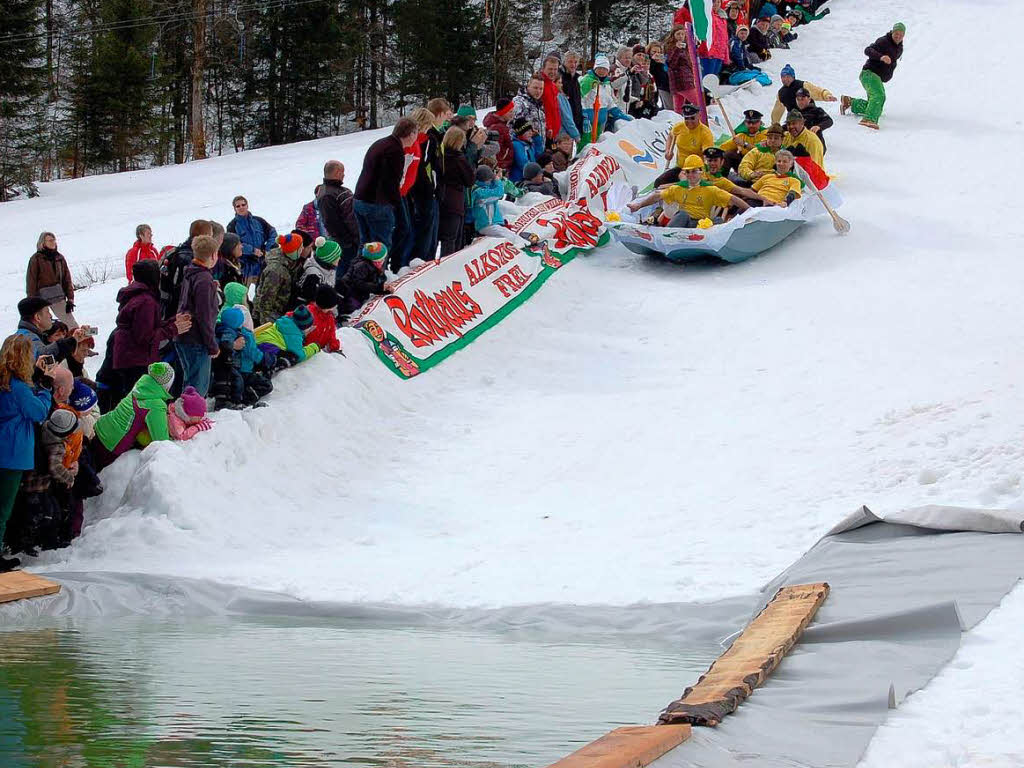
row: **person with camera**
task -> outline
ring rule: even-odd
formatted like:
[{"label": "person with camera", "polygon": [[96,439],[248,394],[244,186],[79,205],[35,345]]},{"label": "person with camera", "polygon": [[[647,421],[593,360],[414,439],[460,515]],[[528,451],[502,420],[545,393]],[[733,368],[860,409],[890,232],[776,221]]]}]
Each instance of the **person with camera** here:
[{"label": "person with camera", "polygon": [[38,238],[36,253],[29,259],[26,283],[26,296],[44,298],[56,317],[73,329],[78,325],[73,314],[74,306],[74,287],[71,274],[65,257],[58,251],[56,236],[51,232],[42,232]]}]

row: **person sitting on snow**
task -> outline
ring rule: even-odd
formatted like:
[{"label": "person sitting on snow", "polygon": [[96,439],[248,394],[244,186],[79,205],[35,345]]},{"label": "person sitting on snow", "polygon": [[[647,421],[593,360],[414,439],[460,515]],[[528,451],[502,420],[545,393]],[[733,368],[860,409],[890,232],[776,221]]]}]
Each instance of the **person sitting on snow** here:
[{"label": "person sitting on snow", "polygon": [[527,164],[537,161],[533,141],[536,131],[530,121],[525,118],[517,118],[512,125],[512,130],[514,134],[513,145],[513,164],[509,174],[509,179],[514,182],[522,181],[523,171]]},{"label": "person sitting on snow", "polygon": [[281,369],[289,367],[309,359],[320,351],[319,345],[306,341],[306,335],[313,330],[314,320],[306,305],[301,305],[291,313],[278,318],[273,324],[261,326],[254,335],[257,346],[266,354],[266,347],[276,348],[276,368]]},{"label": "person sitting on snow", "polygon": [[306,260],[301,275],[298,280],[298,295],[301,300],[308,303],[314,300],[320,285],[327,285],[333,288],[337,278],[336,269],[342,254],[342,247],[335,241],[321,236],[315,239],[315,249]]},{"label": "person sitting on snow", "polygon": [[739,166],[738,174],[744,182],[751,183],[775,168],[775,155],[782,147],[785,131],[781,125],[774,124],[767,130],[764,142],[757,145],[745,155]]},{"label": "person sitting on snow", "polygon": [[520,187],[527,193],[538,193],[549,196],[556,196],[556,192],[554,182],[545,177],[543,168],[538,162],[528,163],[524,170],[523,181]]},{"label": "person sitting on snow", "polygon": [[357,312],[372,296],[390,293],[383,267],[389,250],[383,243],[373,242],[364,245],[359,258],[353,261],[345,275],[338,281],[339,295],[344,299],[340,310],[346,315]]},{"label": "person sitting on snow", "polygon": [[750,29],[745,43],[749,56],[749,60],[755,65],[766,61],[771,58],[770,46],[767,36],[770,29],[770,17],[760,16]]},{"label": "person sitting on snow", "polygon": [[[666,205],[661,220],[668,218],[668,222],[665,226],[676,228],[695,228],[702,219],[711,219],[712,209],[718,207],[726,209],[733,205],[740,211],[746,211],[750,206],[744,200],[702,180],[705,165],[699,156],[691,155],[684,161],[683,170],[685,180],[653,192],[645,198],[630,203],[627,207],[632,213],[660,201]],[[669,216],[670,210],[674,214]]]},{"label": "person sitting on snow", "polygon": [[793,171],[795,159],[792,153],[784,149],[776,153],[776,164],[774,172],[770,172],[763,175],[754,182],[753,188],[764,200],[766,205],[774,205],[782,207],[786,207],[795,200],[801,197],[804,184]]},{"label": "person sitting on snow", "polygon": [[580,84],[584,123],[580,143],[581,148],[600,138],[604,131],[608,119],[629,121],[633,119],[616,106],[615,98],[609,78],[610,64],[607,56],[600,54],[595,57],[594,67],[580,79]]},{"label": "person sitting on snow", "polygon": [[721,75],[729,84],[738,85],[755,79],[763,86],[770,86],[772,82],[771,78],[752,62],[746,46],[746,42],[749,36],[749,26],[742,24],[737,27],[736,36],[730,39],[730,62],[722,71]]},{"label": "person sitting on snow", "polygon": [[806,153],[818,165],[824,169],[824,149],[821,141],[816,134],[806,128],[806,122],[802,112],[796,108],[789,112],[786,124],[787,133],[783,145],[787,149],[801,154]]}]

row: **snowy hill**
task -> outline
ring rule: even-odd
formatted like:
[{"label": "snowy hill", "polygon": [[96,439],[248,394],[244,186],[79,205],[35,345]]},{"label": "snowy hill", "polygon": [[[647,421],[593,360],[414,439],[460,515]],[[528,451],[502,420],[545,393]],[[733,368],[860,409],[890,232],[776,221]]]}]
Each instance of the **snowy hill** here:
[{"label": "snowy hill", "polygon": [[[1023,412],[1020,403],[1024,224],[1011,213],[1021,163],[1011,145],[994,166],[981,151],[1021,126],[1024,111],[995,74],[1003,63],[978,15],[1014,29],[1024,18],[1017,3],[952,1],[940,8],[894,2],[838,3],[828,20],[801,30],[798,44],[765,67],[774,76],[788,62],[804,80],[857,96],[863,47],[900,19],[907,23],[906,53],[890,86],[880,133],[841,117],[829,134],[828,170],[837,175],[853,232],[841,240],[824,216],[766,255],[739,266],[676,267],[611,247],[576,261],[497,328],[429,374],[403,383],[378,364],[358,334],[344,333],[346,357],[322,357],[278,379],[267,410],[218,414],[216,430],[186,445],[161,444],[121,460],[105,474],[109,491],[88,510],[86,533],[74,546],[39,562],[48,569],[131,571],[202,577],[327,599],[462,605],[503,605],[553,601],[618,604],[716,598],[755,590],[808,548],[835,520],[862,503],[881,509],[930,503],[1022,507]],[[40,230],[53,229],[70,264],[121,257],[138,222],[150,222],[160,243],[181,241],[192,218],[228,219],[232,195],[246,194],[255,213],[289,229],[330,157],[344,160],[353,187],[364,148],[379,134],[367,133],[245,153],[176,167],[42,185],[42,198],[0,206],[0,306],[12,323],[26,262]],[[879,734],[866,765],[964,765],[988,749],[978,712],[958,711],[960,751],[928,752],[942,733],[917,727],[987,675],[969,641],[955,664]],[[80,293],[78,317],[108,331],[113,323],[118,280]],[[1006,637],[989,622],[1024,615],[1021,589],[974,634]],[[750,106],[770,112],[774,90],[731,96],[730,115]],[[1024,670],[1016,648],[1000,646],[1002,662]],[[988,755],[1011,755],[1015,746],[1000,742]],[[912,755],[899,746],[921,736]]]}]

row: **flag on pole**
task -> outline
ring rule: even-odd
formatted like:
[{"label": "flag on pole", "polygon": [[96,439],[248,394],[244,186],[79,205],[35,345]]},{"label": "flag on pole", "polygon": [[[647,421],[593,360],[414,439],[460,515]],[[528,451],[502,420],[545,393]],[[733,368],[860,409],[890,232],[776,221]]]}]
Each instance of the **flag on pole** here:
[{"label": "flag on pole", "polygon": [[817,164],[810,156],[795,156],[796,167],[799,169],[798,174],[805,183],[809,181],[817,191],[824,190],[830,183],[829,177],[822,167]]},{"label": "flag on pole", "polygon": [[712,43],[713,29],[712,17],[713,11],[713,0],[690,0],[689,4],[693,22],[694,34],[698,41],[706,43],[709,49]]}]

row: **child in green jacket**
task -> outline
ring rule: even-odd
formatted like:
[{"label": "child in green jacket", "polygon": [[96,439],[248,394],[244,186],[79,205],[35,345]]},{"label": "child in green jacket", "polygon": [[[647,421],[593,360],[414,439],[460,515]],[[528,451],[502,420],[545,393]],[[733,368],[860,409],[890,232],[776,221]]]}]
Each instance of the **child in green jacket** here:
[{"label": "child in green jacket", "polygon": [[167,418],[167,404],[172,398],[170,392],[174,379],[174,370],[168,363],[156,362],[148,366],[147,373],[141,376],[129,394],[112,410],[100,417],[95,425],[94,456],[97,470],[109,465],[119,456],[137,444],[140,433],[147,431],[152,441],[165,441],[170,439]]}]

